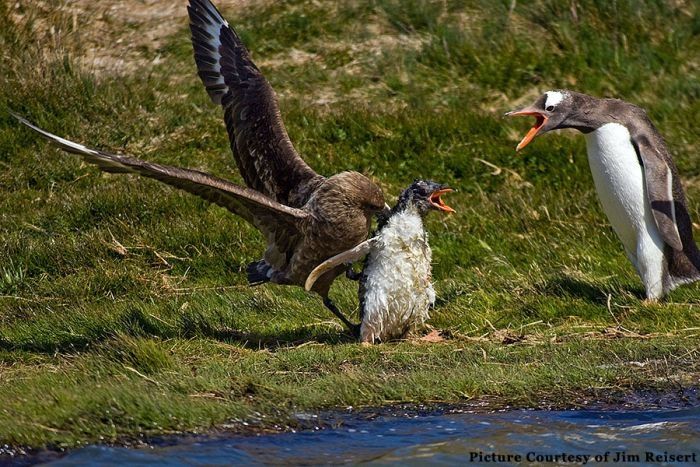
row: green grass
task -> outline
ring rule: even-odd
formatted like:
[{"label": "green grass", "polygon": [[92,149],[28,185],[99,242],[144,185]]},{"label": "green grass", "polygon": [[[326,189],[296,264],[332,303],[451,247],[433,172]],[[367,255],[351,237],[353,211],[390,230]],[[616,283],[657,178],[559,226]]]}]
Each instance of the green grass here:
[{"label": "green grass", "polygon": [[[547,89],[566,87],[596,95],[614,95],[644,106],[667,140],[683,176],[693,219],[700,219],[697,116],[700,112],[700,13],[694,2],[579,0],[575,6],[557,1],[513,2],[359,0],[351,2],[274,2],[242,11],[224,8],[280,96],[282,113],[296,149],[323,175],[351,168],[372,175],[391,200],[416,177],[432,178],[458,188],[448,201],[459,213],[429,218],[438,302],[430,323],[454,337],[440,344],[392,343],[366,348],[353,343],[316,297],[294,287],[247,287],[243,268],[263,253],[262,235],[224,210],[149,180],[104,174],[51,147],[19,127],[6,110],[19,112],[48,130],[75,140],[163,163],[199,168],[239,182],[218,108],[210,104],[194,68],[183,6],[178,30],[157,49],[142,51],[147,62],[160,56],[158,64],[121,76],[80,66],[85,47],[67,12],[23,8],[24,20],[17,22],[14,7],[0,5],[0,342],[0,443],[67,446],[122,437],[207,429],[222,423],[263,415],[266,424],[288,423],[291,411],[410,402],[456,402],[491,397],[506,405],[539,406],[543,400],[567,403],[592,392],[670,387],[697,381],[700,316],[700,289],[693,285],[674,291],[665,304],[644,305],[642,287],[599,207],[585,157],[584,141],[572,133],[542,137],[516,156],[514,149],[527,124],[502,119],[503,112],[528,102]],[[331,292],[343,310],[356,309],[356,285],[340,279]],[[506,346],[504,336],[516,336],[517,343]]]}]

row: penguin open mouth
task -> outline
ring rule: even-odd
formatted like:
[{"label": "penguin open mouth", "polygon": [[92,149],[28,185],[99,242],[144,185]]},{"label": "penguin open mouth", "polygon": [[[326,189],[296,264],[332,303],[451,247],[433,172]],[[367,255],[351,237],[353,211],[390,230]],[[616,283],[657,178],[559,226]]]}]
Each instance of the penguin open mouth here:
[{"label": "penguin open mouth", "polygon": [[445,188],[443,189],[437,190],[432,193],[429,198],[429,201],[432,206],[439,210],[447,212],[456,212],[454,209],[444,203],[445,202],[441,199],[441,195],[454,191],[450,188]]},{"label": "penguin open mouth", "polygon": [[520,110],[522,111],[516,111],[510,112],[505,115],[510,116],[533,116],[536,120],[535,124],[528,132],[516,147],[516,151],[520,150],[529,144],[535,137],[547,121],[548,117],[541,113],[536,111]]}]

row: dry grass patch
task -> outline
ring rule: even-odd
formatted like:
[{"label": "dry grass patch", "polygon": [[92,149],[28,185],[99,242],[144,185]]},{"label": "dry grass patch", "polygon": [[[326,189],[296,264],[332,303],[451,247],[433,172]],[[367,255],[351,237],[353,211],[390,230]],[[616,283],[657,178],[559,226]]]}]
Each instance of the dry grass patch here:
[{"label": "dry grass patch", "polygon": [[[31,18],[34,40],[42,47],[52,48],[61,47],[76,56],[80,65],[96,74],[107,73],[113,75],[137,75],[162,62],[159,50],[172,40],[172,36],[187,26],[186,2],[166,0],[101,0],[25,1],[15,1],[12,10],[12,18],[19,24]],[[267,0],[218,0],[215,5],[223,11],[248,10],[252,8],[260,8],[271,2]]]}]

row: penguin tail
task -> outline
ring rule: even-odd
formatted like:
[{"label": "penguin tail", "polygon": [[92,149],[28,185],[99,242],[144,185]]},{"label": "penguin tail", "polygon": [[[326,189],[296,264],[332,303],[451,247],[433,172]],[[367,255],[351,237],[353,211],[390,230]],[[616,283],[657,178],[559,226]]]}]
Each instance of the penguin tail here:
[{"label": "penguin tail", "polygon": [[669,265],[670,285],[670,289],[672,290],[679,286],[689,284],[700,280],[700,252],[692,240],[689,242],[685,242],[683,250],[679,251],[671,250]]}]

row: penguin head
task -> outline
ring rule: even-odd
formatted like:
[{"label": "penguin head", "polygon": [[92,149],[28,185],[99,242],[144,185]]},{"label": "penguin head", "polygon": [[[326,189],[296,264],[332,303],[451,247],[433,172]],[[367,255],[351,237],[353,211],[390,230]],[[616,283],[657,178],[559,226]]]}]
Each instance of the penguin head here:
[{"label": "penguin head", "polygon": [[580,94],[565,90],[548,91],[541,96],[531,105],[524,108],[506,113],[505,116],[530,116],[535,117],[536,121],[534,125],[520,142],[516,148],[517,151],[523,148],[533,140],[536,136],[549,131],[562,128],[574,127],[577,126],[568,122],[571,119],[577,108],[577,101]]},{"label": "penguin head", "polygon": [[454,191],[446,185],[430,181],[420,179],[416,179],[409,187],[404,190],[400,196],[395,210],[402,210],[412,205],[416,207],[421,215],[425,215],[432,210],[447,212],[456,212],[453,208],[445,204],[441,197],[442,195]]}]

